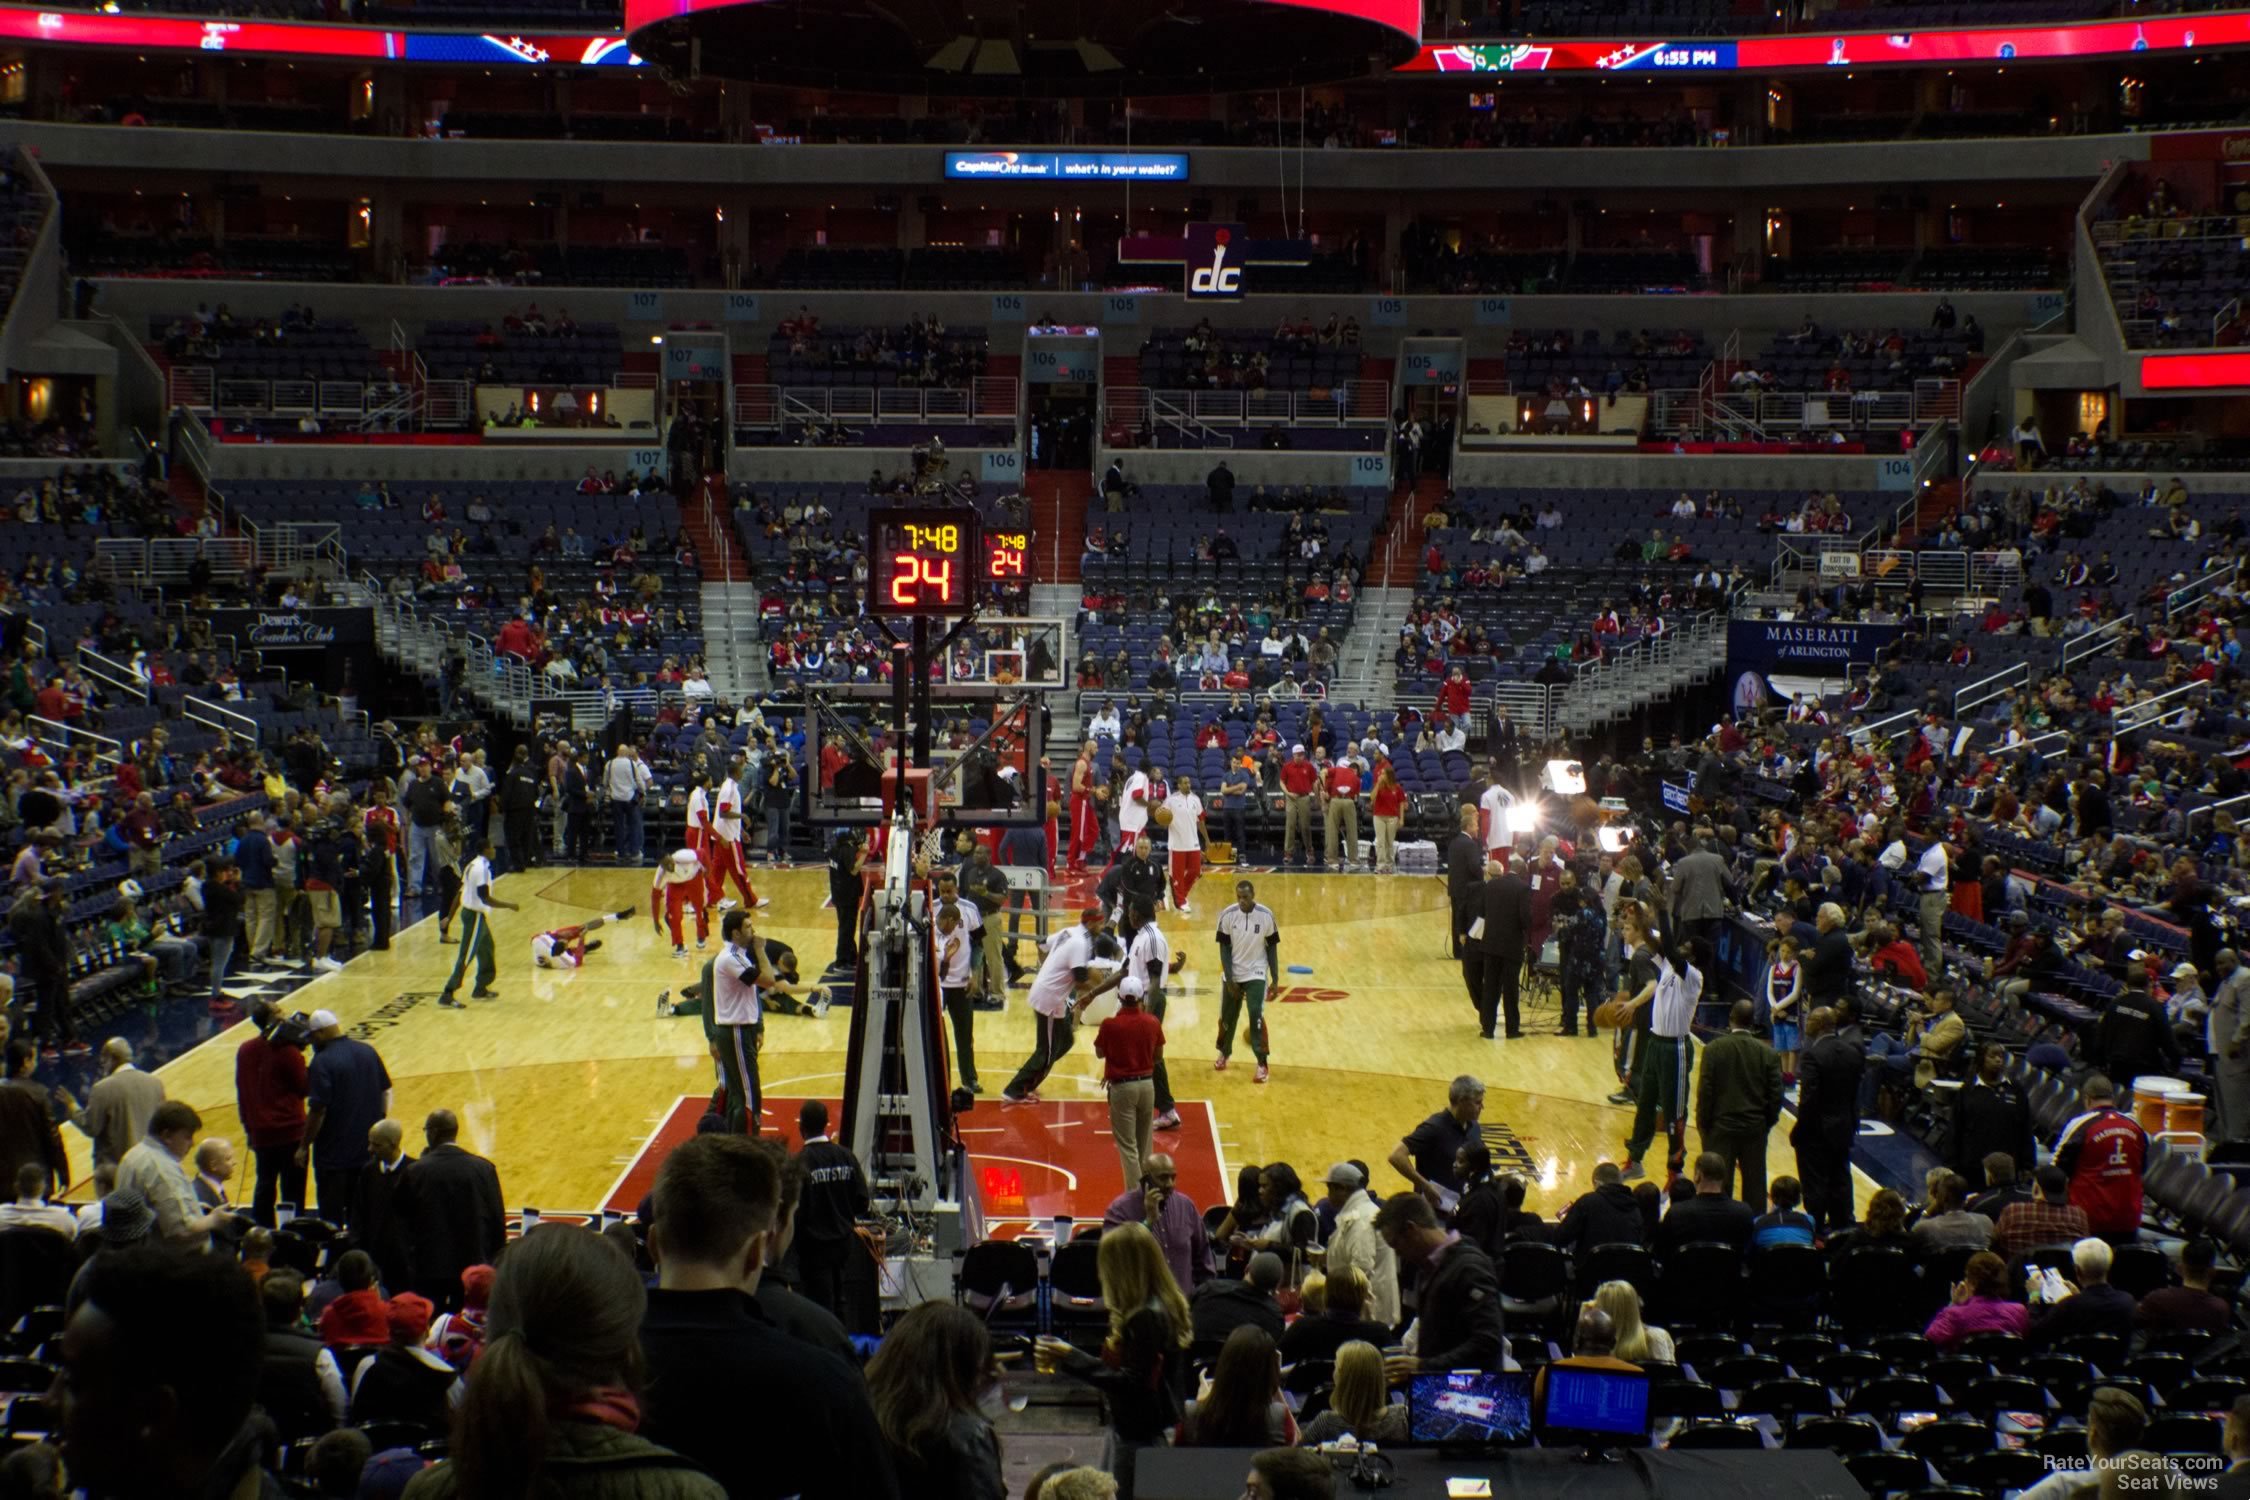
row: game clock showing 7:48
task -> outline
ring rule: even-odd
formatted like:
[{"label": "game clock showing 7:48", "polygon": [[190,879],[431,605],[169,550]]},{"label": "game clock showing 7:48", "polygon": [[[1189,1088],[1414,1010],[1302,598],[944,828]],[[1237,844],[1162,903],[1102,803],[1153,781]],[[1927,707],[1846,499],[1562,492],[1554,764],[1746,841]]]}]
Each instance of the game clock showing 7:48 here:
[{"label": "game clock showing 7:48", "polygon": [[870,547],[867,607],[870,613],[902,616],[967,614],[975,602],[978,584],[1020,584],[1028,581],[1029,531],[983,531],[974,511],[954,508],[896,507],[873,510],[870,515]]}]

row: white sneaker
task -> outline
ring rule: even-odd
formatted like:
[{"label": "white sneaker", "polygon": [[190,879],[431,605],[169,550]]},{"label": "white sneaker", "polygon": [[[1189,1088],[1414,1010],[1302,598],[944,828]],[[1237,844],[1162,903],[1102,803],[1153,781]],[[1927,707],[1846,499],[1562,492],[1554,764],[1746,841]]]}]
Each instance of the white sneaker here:
[{"label": "white sneaker", "polygon": [[708,942],[706,938],[699,937],[696,942],[695,947],[697,952],[703,952],[708,950]]},{"label": "white sneaker", "polygon": [[675,945],[672,951],[672,957],[675,959],[684,959],[687,955],[686,949],[682,946]]},{"label": "white sneaker", "polygon": [[1174,909],[1177,914],[1185,916],[1188,915],[1193,915],[1193,909],[1191,904],[1184,903],[1177,905]]},{"label": "white sneaker", "polygon": [[314,967],[327,972],[335,972],[340,971],[346,966],[332,957],[324,956],[316,960]]},{"label": "white sneaker", "polygon": [[823,1018],[828,1014],[831,1002],[825,994],[814,1000],[812,1004],[812,1015],[816,1018]]},{"label": "white sneaker", "polygon": [[732,898],[722,898],[716,905],[716,911],[724,912],[735,908],[739,903]]},{"label": "white sneaker", "polygon": [[770,898],[761,897],[754,902],[754,909],[764,909],[770,907],[772,903]]}]

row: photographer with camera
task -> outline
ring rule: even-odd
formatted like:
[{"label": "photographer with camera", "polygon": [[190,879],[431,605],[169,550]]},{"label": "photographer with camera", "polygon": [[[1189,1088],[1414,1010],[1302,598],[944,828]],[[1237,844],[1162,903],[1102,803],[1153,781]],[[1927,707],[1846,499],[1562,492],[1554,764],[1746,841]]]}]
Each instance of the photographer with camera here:
[{"label": "photographer with camera", "polygon": [[305,1050],[312,1038],[306,1016],[285,1014],[272,1001],[253,1001],[250,1018],[258,1031],[236,1051],[237,1109],[254,1162],[256,1176],[251,1212],[257,1222],[273,1228],[276,1202],[305,1205],[306,1165],[296,1154],[305,1137],[307,1082]]}]

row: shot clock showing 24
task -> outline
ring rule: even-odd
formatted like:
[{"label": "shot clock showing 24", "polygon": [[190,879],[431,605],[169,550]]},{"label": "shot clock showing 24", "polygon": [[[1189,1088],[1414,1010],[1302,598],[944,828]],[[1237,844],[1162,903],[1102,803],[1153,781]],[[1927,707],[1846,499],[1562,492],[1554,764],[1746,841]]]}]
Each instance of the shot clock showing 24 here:
[{"label": "shot clock showing 24", "polygon": [[871,510],[867,609],[871,614],[901,616],[943,616],[969,613],[979,584],[1021,584],[1027,582],[1031,534],[1026,530],[983,531],[974,510],[939,507],[893,507]]}]

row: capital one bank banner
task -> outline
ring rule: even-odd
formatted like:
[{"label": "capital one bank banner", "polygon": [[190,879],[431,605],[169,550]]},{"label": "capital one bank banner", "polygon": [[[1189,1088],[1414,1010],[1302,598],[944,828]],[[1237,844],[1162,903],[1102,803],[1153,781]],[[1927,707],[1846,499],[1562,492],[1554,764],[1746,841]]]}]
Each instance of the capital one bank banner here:
[{"label": "capital one bank banner", "polygon": [[1790,694],[1773,686],[1771,678],[1842,679],[1853,666],[1867,666],[1896,641],[1901,627],[1891,624],[1732,619],[1728,628],[1727,670],[1733,708],[1738,714],[1752,712],[1769,702],[1788,701]]}]

